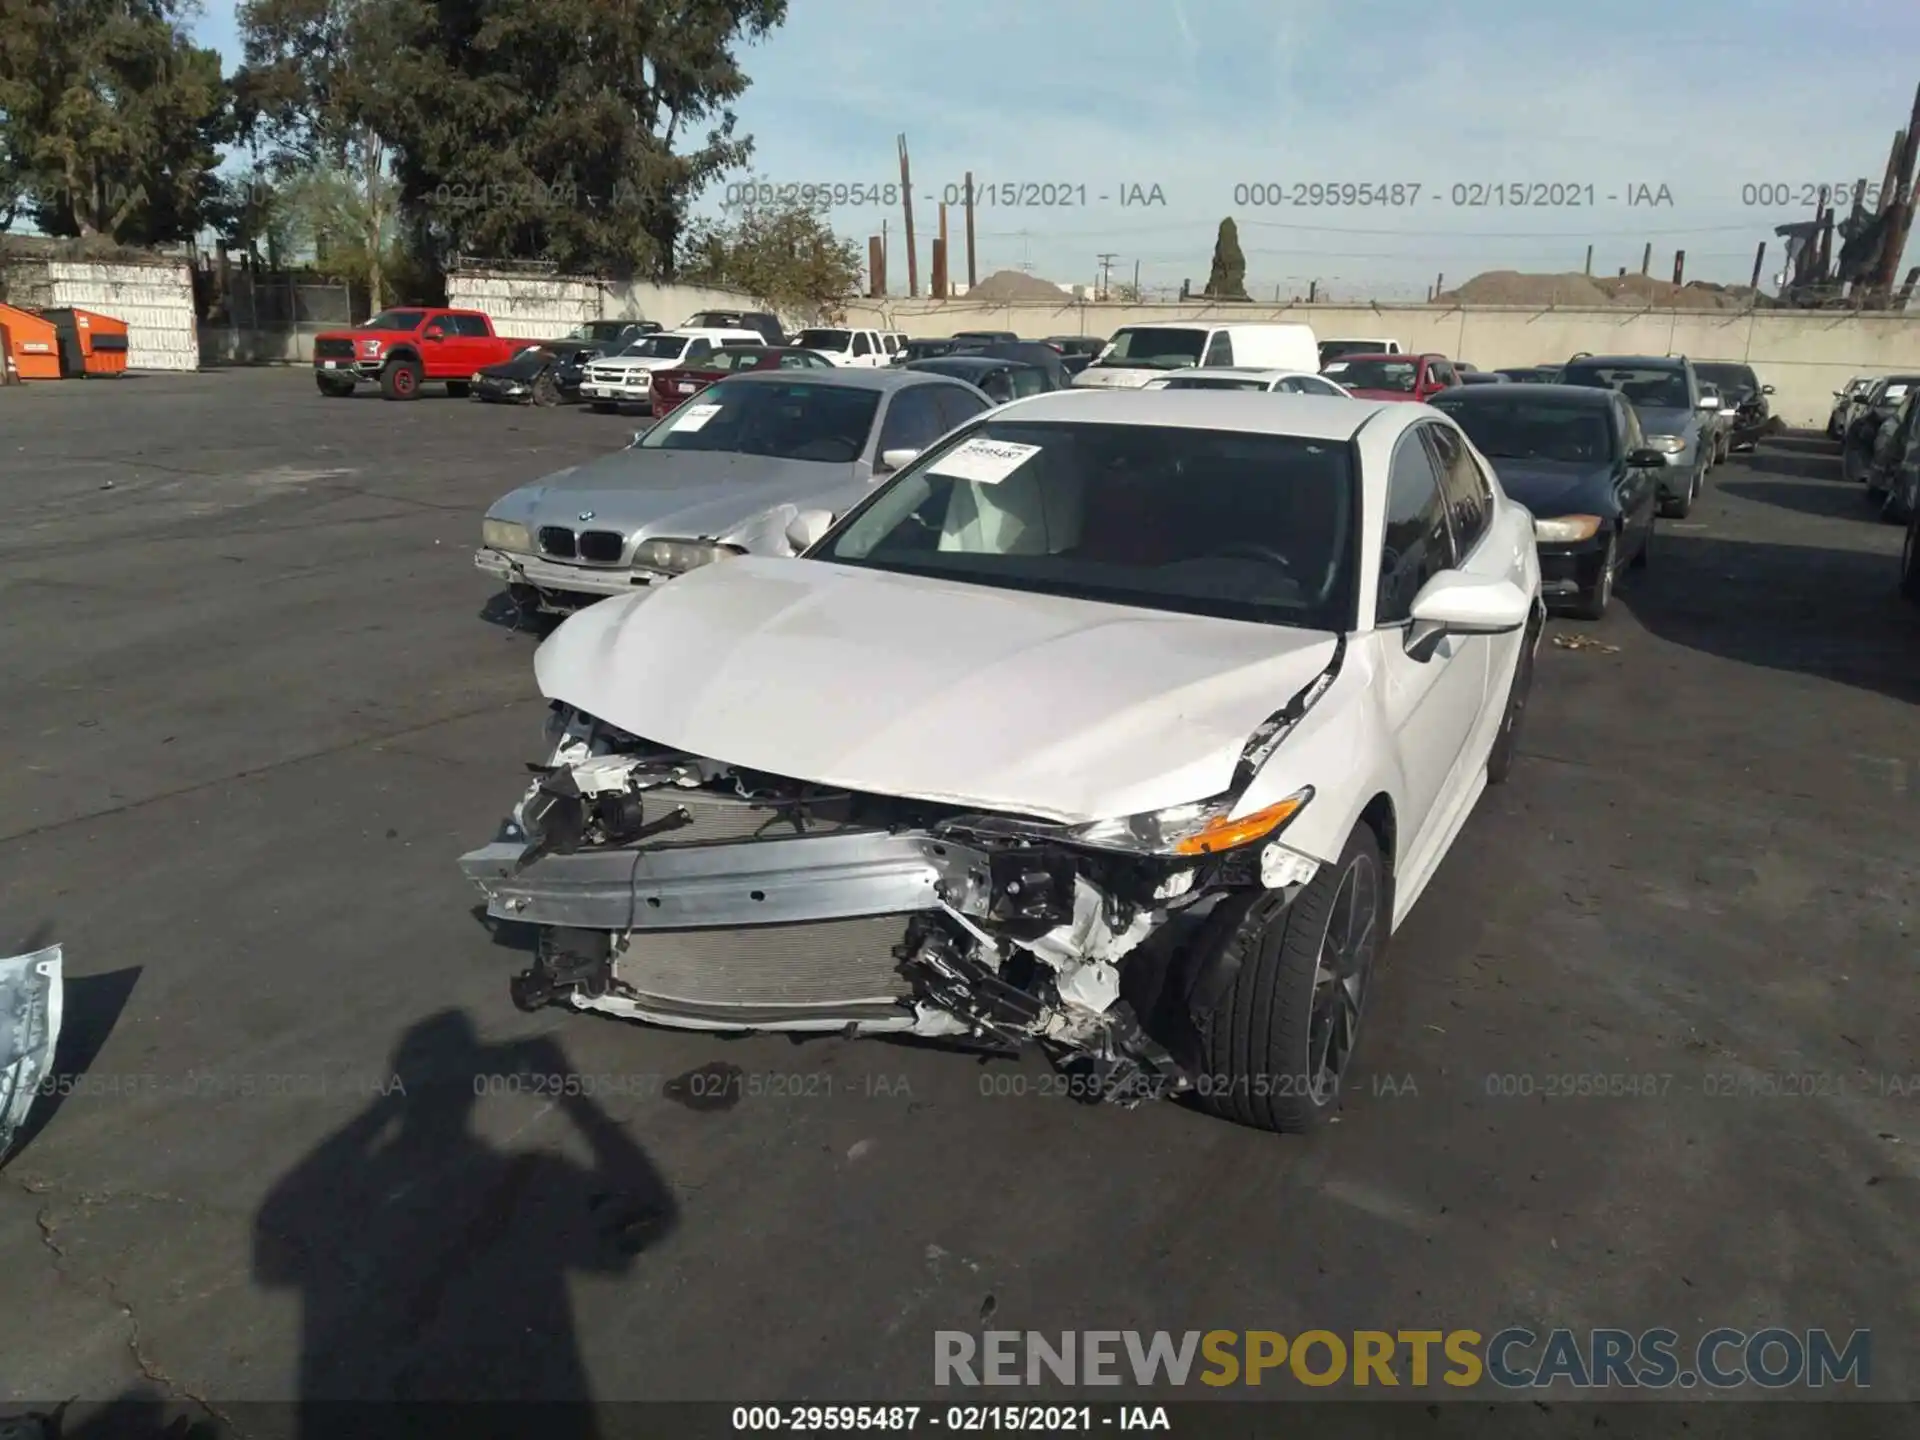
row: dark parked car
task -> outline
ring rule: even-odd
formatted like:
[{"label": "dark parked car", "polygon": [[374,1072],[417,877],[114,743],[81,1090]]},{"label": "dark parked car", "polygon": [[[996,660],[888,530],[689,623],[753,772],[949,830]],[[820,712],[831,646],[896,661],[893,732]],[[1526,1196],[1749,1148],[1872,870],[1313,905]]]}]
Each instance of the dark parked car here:
[{"label": "dark parked car", "polygon": [[[506,361],[475,372],[469,392],[475,400],[491,403],[530,404],[548,406],[561,404],[566,398],[559,382],[558,372],[563,356],[553,347],[542,345],[525,349]],[[577,379],[573,398],[578,399]]]},{"label": "dark parked car", "polygon": [[1462,384],[1470,386],[1506,384],[1511,383],[1508,376],[1500,372],[1485,372],[1461,367],[1456,363],[1458,377]]},{"label": "dark parked car", "polygon": [[1850,481],[1872,485],[1875,455],[1883,430],[1893,419],[1908,395],[1920,386],[1920,374],[1896,374],[1877,378],[1863,403],[1856,410],[1843,438],[1842,475]]},{"label": "dark parked car", "polygon": [[893,363],[902,364],[952,354],[962,347],[963,342],[950,338],[914,338],[908,340],[895,355]]},{"label": "dark parked car", "polygon": [[1685,519],[1703,488],[1717,434],[1712,408],[1702,406],[1701,386],[1690,361],[1685,356],[1609,356],[1581,355],[1569,361],[1562,371],[1565,384],[1615,390],[1631,403],[1637,415],[1648,447],[1666,455],[1662,514]]},{"label": "dark parked car", "polygon": [[971,355],[1034,366],[1047,372],[1052,382],[1050,389],[1066,389],[1071,383],[1071,373],[1066,369],[1062,355],[1049,344],[1035,341],[1013,341],[984,344],[968,343],[955,350],[954,355]]},{"label": "dark parked car", "polygon": [[1620,568],[1647,564],[1668,456],[1648,446],[1635,408],[1615,389],[1557,386],[1461,387],[1446,391],[1427,402],[1451,417],[1494,465],[1503,490],[1533,513],[1544,597],[1585,618],[1598,619],[1607,611]]},{"label": "dark parked car", "polygon": [[1022,339],[1017,333],[1003,330],[969,330],[955,333],[952,338],[957,341],[983,343],[996,343],[1017,342]]},{"label": "dark parked car", "polygon": [[696,313],[688,318],[677,328],[683,330],[749,330],[760,334],[769,347],[783,347],[788,341],[779,319],[770,313],[721,310],[707,310]]},{"label": "dark parked car", "polygon": [[1046,343],[1060,352],[1063,366],[1069,376],[1075,375],[1092,363],[1107,342],[1102,338],[1087,336],[1054,336],[1046,338]]},{"label": "dark parked car", "polygon": [[1883,518],[1905,522],[1912,511],[1912,498],[1909,493],[1911,478],[1905,471],[1916,435],[1916,418],[1920,416],[1920,386],[1908,390],[1893,413],[1878,427],[1866,465],[1865,482],[1868,501],[1878,507]]},{"label": "dark parked car", "polygon": [[1018,361],[967,353],[909,362],[905,368],[965,381],[984,392],[997,404],[1066,388],[1040,367]]},{"label": "dark parked car", "polygon": [[1562,367],[1550,365],[1539,366],[1507,367],[1494,372],[1504,376],[1513,383],[1530,384],[1559,384],[1562,379]]},{"label": "dark parked car", "polygon": [[1723,408],[1731,413],[1729,451],[1751,450],[1760,436],[1770,430],[1772,419],[1768,397],[1774,393],[1773,385],[1761,383],[1753,369],[1746,364],[1722,362],[1695,362],[1694,369],[1699,379],[1718,388]]}]

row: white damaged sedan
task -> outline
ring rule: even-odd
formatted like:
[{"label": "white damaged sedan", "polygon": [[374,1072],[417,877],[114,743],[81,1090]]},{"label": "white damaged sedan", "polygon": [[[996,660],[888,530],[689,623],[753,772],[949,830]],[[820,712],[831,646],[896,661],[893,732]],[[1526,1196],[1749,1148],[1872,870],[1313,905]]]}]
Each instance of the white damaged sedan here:
[{"label": "white damaged sedan", "polygon": [[537,652],[537,682],[552,703],[547,754],[496,841],[461,860],[497,918],[536,926],[537,956],[512,987],[522,1008],[558,1003],[680,1028],[934,1035],[1001,1052],[1038,1043],[1085,1095],[1123,1101],[1182,1092],[1241,1122],[1287,1132],[1312,1128],[1337,1107],[1382,949],[1435,871],[1485,785],[1506,777],[1544,615],[1531,519],[1452,422],[1426,406],[1264,393],[1119,391],[1038,397],[998,409],[943,439],[872,493],[799,560],[743,557],[574,615]]}]

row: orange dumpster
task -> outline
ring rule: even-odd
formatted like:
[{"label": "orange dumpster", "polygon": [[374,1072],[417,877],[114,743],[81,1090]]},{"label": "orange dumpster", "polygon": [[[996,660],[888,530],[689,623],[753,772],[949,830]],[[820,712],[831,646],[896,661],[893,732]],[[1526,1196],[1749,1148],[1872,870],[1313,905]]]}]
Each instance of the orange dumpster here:
[{"label": "orange dumpster", "polygon": [[128,331],[127,323],[99,313],[73,307],[56,307],[39,312],[59,331],[62,375],[72,376],[121,375],[127,369]]},{"label": "orange dumpster", "polygon": [[0,303],[0,326],[4,326],[10,338],[7,348],[7,357],[22,380],[59,379],[62,373],[58,333],[55,325],[39,314]]}]

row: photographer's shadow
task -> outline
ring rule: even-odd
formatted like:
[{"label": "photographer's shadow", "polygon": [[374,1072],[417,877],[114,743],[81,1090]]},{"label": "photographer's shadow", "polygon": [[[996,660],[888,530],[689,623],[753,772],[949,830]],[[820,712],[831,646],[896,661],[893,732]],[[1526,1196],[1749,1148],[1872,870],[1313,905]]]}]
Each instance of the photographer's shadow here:
[{"label": "photographer's shadow", "polygon": [[[564,1055],[550,1039],[509,1045],[483,1045],[465,1014],[450,1010],[412,1026],[397,1045],[386,1091],[275,1184],[255,1220],[255,1277],[262,1285],[300,1289],[304,1303],[299,1389],[305,1434],[320,1435],[332,1427],[319,1405],[337,1401],[505,1401],[584,1402],[592,1398],[576,1341],[568,1293],[568,1272],[624,1273],[676,1224],[676,1209],[667,1187],[643,1152],[594,1100],[551,1082],[569,1073]],[[547,1148],[499,1149],[473,1129],[474,1111],[492,1076],[528,1076],[528,1112],[547,1104],[568,1121],[592,1158],[586,1165]],[[588,1406],[562,1404],[571,1421],[549,1413],[542,1427],[550,1433],[593,1434]]]}]

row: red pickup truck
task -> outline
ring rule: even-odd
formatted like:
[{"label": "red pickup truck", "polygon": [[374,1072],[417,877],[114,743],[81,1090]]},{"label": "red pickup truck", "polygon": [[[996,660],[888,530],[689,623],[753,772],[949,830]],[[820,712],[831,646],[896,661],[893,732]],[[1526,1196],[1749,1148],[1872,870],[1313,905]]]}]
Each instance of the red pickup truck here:
[{"label": "red pickup truck", "polygon": [[320,333],[314,339],[315,382],[323,395],[349,397],[358,383],[377,383],[387,400],[417,399],[422,383],[444,381],[451,396],[467,396],[474,372],[507,360],[538,341],[497,336],[489,316],[479,311],[426,307],[401,307],[382,311],[357,328]]}]

